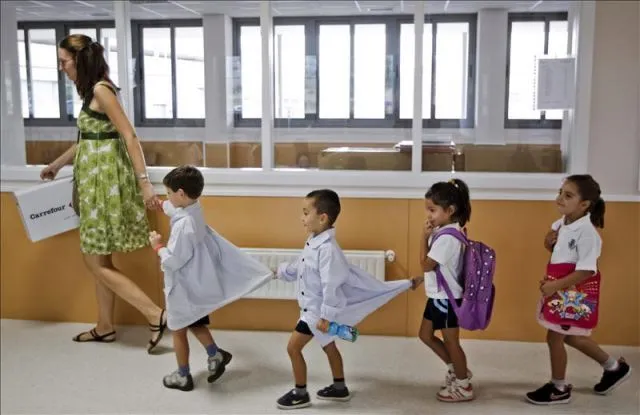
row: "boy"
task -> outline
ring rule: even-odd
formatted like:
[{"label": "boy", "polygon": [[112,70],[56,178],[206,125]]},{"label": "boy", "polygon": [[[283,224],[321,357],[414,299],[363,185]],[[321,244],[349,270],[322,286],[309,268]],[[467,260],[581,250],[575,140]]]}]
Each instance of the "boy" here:
[{"label": "boy", "polygon": [[159,255],[164,273],[164,279],[168,328],[173,331],[173,342],[179,369],[163,378],[163,383],[166,388],[191,391],[194,387],[189,365],[189,348],[187,332],[191,331],[206,349],[208,356],[208,382],[212,383],[223,374],[232,357],[230,353],[218,348],[208,328],[210,313],[258,288],[269,280],[272,274],[269,269],[224,239],[206,224],[199,200],[204,187],[204,178],[196,167],[182,166],[171,171],[163,180],[169,200],[163,203],[163,210],[171,219],[170,237],[166,247],[161,244],[161,235],[151,231],[150,244]]},{"label": "boy", "polygon": [[311,406],[310,398],[306,388],[306,363],[301,351],[312,338],[316,339],[327,355],[333,378],[332,384],[317,392],[317,399],[345,402],[351,399],[351,395],[345,383],[342,358],[332,336],[327,333],[330,322],[335,321],[341,324],[355,325],[369,314],[399,294],[410,288],[411,282],[407,280],[388,282],[382,282],[361,270],[349,264],[335,238],[335,230],[333,226],[341,210],[339,197],[334,191],[325,189],[310,192],[303,202],[302,224],[310,235],[301,256],[292,264],[281,264],[278,268],[277,277],[291,282],[298,281],[298,300],[301,311],[301,316],[287,346],[287,350],[291,360],[296,387],[276,401],[279,409],[293,409]]}]

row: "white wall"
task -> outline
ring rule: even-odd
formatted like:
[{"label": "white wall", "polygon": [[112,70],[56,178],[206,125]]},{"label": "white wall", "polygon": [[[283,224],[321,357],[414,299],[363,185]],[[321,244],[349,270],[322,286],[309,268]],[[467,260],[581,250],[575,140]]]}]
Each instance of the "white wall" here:
[{"label": "white wall", "polygon": [[633,1],[608,1],[597,2],[595,36],[589,154],[589,171],[608,193],[625,194],[639,194],[640,142],[640,3]]}]

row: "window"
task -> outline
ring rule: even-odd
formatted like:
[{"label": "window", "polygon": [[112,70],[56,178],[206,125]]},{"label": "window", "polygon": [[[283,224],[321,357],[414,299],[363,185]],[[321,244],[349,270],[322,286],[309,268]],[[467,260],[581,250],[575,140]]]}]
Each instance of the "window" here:
[{"label": "window", "polygon": [[505,128],[561,128],[563,110],[541,111],[535,109],[535,86],[536,62],[537,58],[546,55],[554,57],[563,57],[567,55],[568,45],[568,24],[566,12],[555,14],[510,14],[508,32],[507,94]]},{"label": "window", "polygon": [[154,22],[136,22],[134,26],[134,49],[137,53],[136,62],[140,62],[140,70],[135,72],[141,77],[135,92],[136,109],[136,125],[173,126],[177,125],[188,126],[203,126],[205,114],[204,71],[204,45],[202,21],[174,21],[170,22],[156,21]]},{"label": "window", "polygon": [[[414,25],[404,17],[384,16],[368,16],[364,18],[350,17],[303,18],[274,18],[274,65],[275,127],[407,127],[411,125],[413,106],[413,79]],[[425,16],[423,80],[423,106],[424,126],[428,128],[472,128],[474,123],[474,80],[476,15]],[[239,80],[237,104],[234,108],[236,126],[259,126],[261,115],[261,39],[259,19],[234,19],[234,56],[240,60],[240,71],[233,77]]]},{"label": "window", "polygon": [[92,22],[39,23],[20,23],[18,31],[18,47],[22,95],[22,113],[27,125],[66,125],[73,124],[83,104],[77,93],[75,86],[58,68],[57,45],[67,34],[84,34],[95,40],[102,39],[101,43],[105,48],[105,54],[110,65],[111,78],[117,83],[117,50],[115,46],[115,30],[112,22],[102,22],[90,21]]}]

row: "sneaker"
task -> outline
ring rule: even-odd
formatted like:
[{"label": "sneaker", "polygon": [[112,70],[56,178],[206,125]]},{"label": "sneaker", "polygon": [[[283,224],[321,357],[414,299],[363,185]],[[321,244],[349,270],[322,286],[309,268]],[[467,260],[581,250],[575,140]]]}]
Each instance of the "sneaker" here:
[{"label": "sneaker", "polygon": [[618,362],[619,366],[617,370],[611,371],[607,371],[605,370],[599,383],[594,386],[594,393],[602,395],[606,395],[630,377],[631,373],[631,369],[624,359],[625,358],[620,358]]},{"label": "sneaker", "polygon": [[176,370],[172,373],[168,375],[163,378],[163,385],[167,388],[171,389],[175,389],[183,391],[190,391],[194,389],[194,385],[193,380],[191,375],[183,376]]},{"label": "sneaker", "polygon": [[281,397],[277,401],[277,405],[279,409],[287,410],[303,408],[311,406],[310,397],[308,393],[301,395],[297,394],[295,389],[293,389]]},{"label": "sneaker", "polygon": [[218,353],[214,356],[208,357],[207,364],[209,375],[207,379],[209,384],[214,382],[223,375],[226,369],[226,365],[230,362],[232,358],[232,354],[222,349],[218,349]]},{"label": "sneaker", "polygon": [[545,405],[568,404],[571,400],[571,394],[572,386],[567,384],[564,391],[559,390],[553,383],[549,382],[535,391],[526,394],[526,399],[531,403],[537,405]]},{"label": "sneaker", "polygon": [[[449,387],[456,380],[456,376],[454,372],[448,371],[447,370],[447,375],[446,375],[444,384],[442,385],[441,386],[441,390]],[[470,382],[471,378],[472,380],[473,374],[469,369],[467,372],[467,377]]]},{"label": "sneaker", "polygon": [[450,386],[438,392],[436,396],[439,401],[446,402],[459,402],[470,401],[474,399],[474,392],[471,383],[466,387],[463,387],[458,381],[454,380]]},{"label": "sneaker", "polygon": [[340,389],[334,387],[334,385],[330,385],[318,391],[316,395],[318,399],[324,400],[328,400],[342,402],[346,402],[350,400],[351,396],[349,391],[347,387]]}]

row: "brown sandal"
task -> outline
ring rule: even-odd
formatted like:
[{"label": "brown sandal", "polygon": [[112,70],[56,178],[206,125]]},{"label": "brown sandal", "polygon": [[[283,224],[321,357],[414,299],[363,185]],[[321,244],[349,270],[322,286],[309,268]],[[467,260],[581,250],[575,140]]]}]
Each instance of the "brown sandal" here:
[{"label": "brown sandal", "polygon": [[[95,327],[87,332],[82,332],[71,339],[75,342],[91,342],[112,343],[117,339],[115,338],[116,332],[114,331],[99,335]],[[81,338],[88,333],[91,337],[87,338],[83,340]]]},{"label": "brown sandal", "polygon": [[167,311],[163,309],[160,316],[159,320],[159,324],[149,324],[149,328],[152,333],[159,333],[155,339],[151,338],[148,343],[147,350],[148,354],[151,354],[161,340],[165,331],[167,327],[167,321],[165,317],[166,312]]}]

